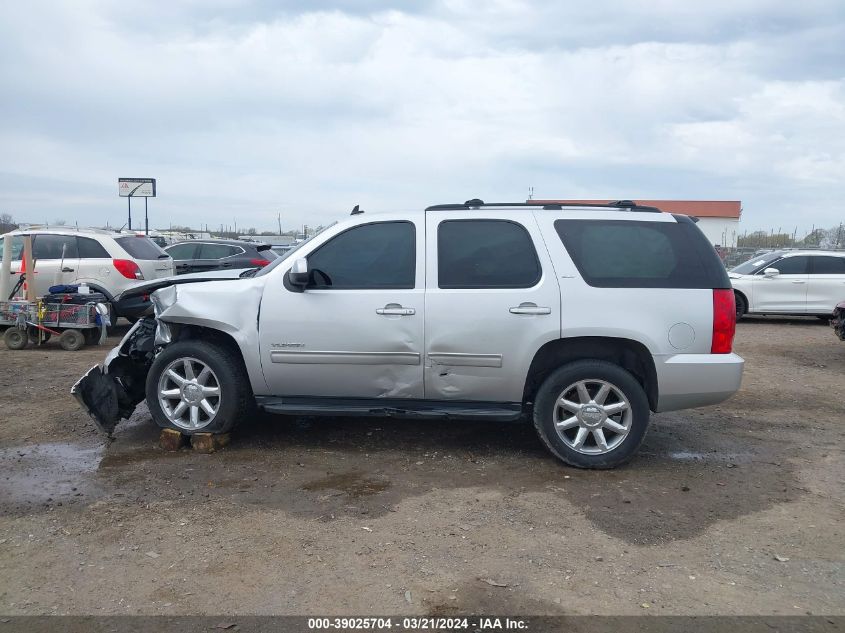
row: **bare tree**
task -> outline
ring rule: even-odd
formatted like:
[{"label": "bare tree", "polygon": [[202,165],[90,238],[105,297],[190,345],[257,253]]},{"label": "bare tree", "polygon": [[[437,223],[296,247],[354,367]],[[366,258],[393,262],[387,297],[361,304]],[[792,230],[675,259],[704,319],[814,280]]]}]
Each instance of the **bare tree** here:
[{"label": "bare tree", "polygon": [[13,216],[9,213],[3,212],[5,213],[0,213],[0,234],[6,233],[15,229],[19,227],[14,221]]}]

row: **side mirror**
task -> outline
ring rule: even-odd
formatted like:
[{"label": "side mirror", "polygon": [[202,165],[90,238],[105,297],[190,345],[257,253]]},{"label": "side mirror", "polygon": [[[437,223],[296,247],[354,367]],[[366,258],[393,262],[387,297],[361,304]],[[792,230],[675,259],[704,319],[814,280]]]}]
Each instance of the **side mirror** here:
[{"label": "side mirror", "polygon": [[772,278],[777,276],[781,273],[778,269],[774,268],[766,268],[763,272],[764,276],[768,278]]},{"label": "side mirror", "polygon": [[309,279],[308,263],[306,258],[297,258],[294,262],[288,276],[291,285],[303,289],[308,285]]}]

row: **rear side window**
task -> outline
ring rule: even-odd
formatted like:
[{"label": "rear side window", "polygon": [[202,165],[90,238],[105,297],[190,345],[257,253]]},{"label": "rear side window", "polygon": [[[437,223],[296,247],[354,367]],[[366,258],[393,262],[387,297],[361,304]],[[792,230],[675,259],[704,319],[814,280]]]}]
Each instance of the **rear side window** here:
[{"label": "rear side window", "polygon": [[806,256],[796,256],[784,258],[768,265],[767,268],[774,268],[778,270],[780,274],[801,274],[805,275],[809,273],[810,258]]},{"label": "rear side window", "polygon": [[593,287],[667,288],[731,288],[725,269],[714,248],[694,223],[684,216],[676,216],[677,222],[626,221],[622,220],[556,220],[555,228],[584,280]]},{"label": "rear side window", "polygon": [[76,236],[69,236],[49,234],[40,234],[33,237],[33,258],[40,260],[50,260],[73,259],[79,258],[76,239]]},{"label": "rear side window", "polygon": [[91,238],[77,237],[78,250],[80,258],[111,258],[109,254],[99,242]]},{"label": "rear side window", "polygon": [[206,243],[201,244],[197,259],[221,259],[245,252],[242,248],[226,244],[211,244]]},{"label": "rear side window", "polygon": [[814,256],[812,259],[812,274],[832,274],[845,275],[845,257],[819,256]]},{"label": "rear side window", "polygon": [[328,289],[410,289],[415,287],[415,226],[408,221],[374,223],[357,226],[334,237],[307,258],[312,280],[310,287]]},{"label": "rear side window", "polygon": [[440,223],[438,230],[438,286],[443,289],[516,288],[532,288],[541,278],[541,267],[531,237],[522,225],[506,220],[448,220]]},{"label": "rear side window", "polygon": [[139,260],[150,260],[163,259],[169,255],[149,239],[143,236],[116,237],[115,240],[132,258]]}]

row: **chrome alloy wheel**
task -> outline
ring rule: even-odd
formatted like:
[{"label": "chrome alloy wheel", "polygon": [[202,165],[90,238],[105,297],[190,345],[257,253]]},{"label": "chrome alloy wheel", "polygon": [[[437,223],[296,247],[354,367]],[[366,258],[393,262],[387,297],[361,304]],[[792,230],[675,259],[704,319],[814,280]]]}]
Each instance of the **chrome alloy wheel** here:
[{"label": "chrome alloy wheel", "polygon": [[172,424],[185,430],[196,430],[204,428],[212,422],[219,410],[222,401],[220,385],[216,375],[207,364],[195,358],[181,358],[170,363],[162,373],[158,383],[158,398],[163,413]]},{"label": "chrome alloy wheel", "polygon": [[555,404],[554,423],[557,434],[567,446],[580,453],[591,455],[599,455],[607,453],[618,447],[627,436],[631,428],[633,415],[630,403],[622,391],[614,385],[604,380],[586,379],[572,384],[562,391]]}]

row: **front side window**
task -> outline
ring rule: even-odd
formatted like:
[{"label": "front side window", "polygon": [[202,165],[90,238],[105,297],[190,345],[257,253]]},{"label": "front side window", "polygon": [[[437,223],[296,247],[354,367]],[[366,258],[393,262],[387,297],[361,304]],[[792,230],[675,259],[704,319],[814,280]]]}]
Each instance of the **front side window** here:
[{"label": "front side window", "polygon": [[166,249],[166,252],[170,255],[172,259],[181,261],[186,260],[194,259],[197,245],[192,243],[187,243],[185,244],[177,244]]},{"label": "front side window", "polygon": [[525,288],[535,286],[541,276],[541,267],[530,235],[522,225],[508,220],[448,220],[441,222],[438,228],[438,286],[443,289]]},{"label": "front side window", "polygon": [[814,256],[812,259],[813,268],[812,269],[812,274],[820,274],[845,275],[845,257],[821,256]]},{"label": "front side window", "polygon": [[40,234],[33,237],[33,258],[40,260],[50,260],[73,259],[78,258],[78,252],[76,238],[75,236],[69,236],[49,234]]},{"label": "front side window", "polygon": [[366,224],[354,227],[334,237],[308,256],[308,264],[311,276],[310,288],[327,289],[412,289],[415,285],[416,244],[414,223],[404,221]]},{"label": "front side window", "polygon": [[22,257],[23,245],[23,238],[16,235],[14,236],[0,237],[0,261],[2,261],[3,256],[4,240],[9,239],[11,244],[10,251],[11,249],[11,254],[10,261],[20,261]]},{"label": "front side window", "polygon": [[780,274],[808,274],[809,270],[809,257],[805,256],[797,256],[784,258],[769,265],[768,268],[774,268],[778,270]]},{"label": "front side window", "polygon": [[221,259],[245,252],[240,247],[224,244],[211,244],[205,243],[200,245],[200,249],[198,259]]}]

